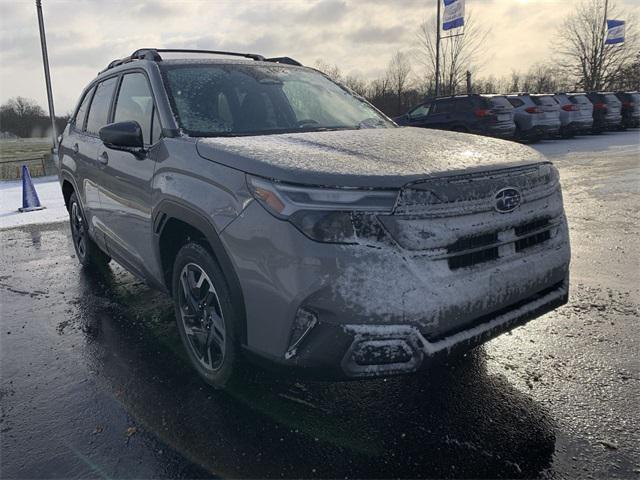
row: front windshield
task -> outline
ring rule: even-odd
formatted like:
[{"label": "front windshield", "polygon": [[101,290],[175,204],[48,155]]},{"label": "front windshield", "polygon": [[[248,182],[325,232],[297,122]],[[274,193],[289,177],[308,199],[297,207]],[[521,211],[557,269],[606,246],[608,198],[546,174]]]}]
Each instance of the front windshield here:
[{"label": "front windshield", "polygon": [[325,130],[394,127],[393,123],[389,121],[367,102],[355,96],[323,75],[314,71],[275,65],[271,66],[235,64],[221,64],[185,65],[163,65],[163,74],[172,106],[181,127],[187,134],[194,136],[226,136]]}]

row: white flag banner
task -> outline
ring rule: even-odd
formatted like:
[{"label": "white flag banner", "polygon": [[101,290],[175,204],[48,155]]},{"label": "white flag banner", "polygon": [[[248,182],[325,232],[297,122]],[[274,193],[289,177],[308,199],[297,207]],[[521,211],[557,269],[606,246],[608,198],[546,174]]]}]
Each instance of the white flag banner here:
[{"label": "white flag banner", "polygon": [[620,20],[607,20],[607,36],[604,44],[616,44],[624,42],[625,30],[625,22]]},{"label": "white flag banner", "polygon": [[443,24],[442,26],[443,30],[448,30],[464,26],[464,0],[444,0],[444,9]]}]

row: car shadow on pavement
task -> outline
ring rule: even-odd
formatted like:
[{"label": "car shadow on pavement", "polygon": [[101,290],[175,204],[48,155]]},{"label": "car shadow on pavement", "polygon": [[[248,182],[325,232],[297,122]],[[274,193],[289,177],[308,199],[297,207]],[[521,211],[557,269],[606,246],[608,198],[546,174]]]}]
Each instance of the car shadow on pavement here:
[{"label": "car shadow on pavement", "polygon": [[221,392],[206,386],[191,368],[180,343],[169,298],[152,291],[116,266],[99,275],[82,273],[79,277],[78,314],[72,317],[87,339],[86,359],[103,384],[124,405],[140,430],[156,435],[167,444],[214,475],[237,477],[412,477],[535,477],[550,466],[555,447],[555,426],[545,409],[501,376],[487,373],[485,352],[478,348],[453,365],[441,365],[421,374],[373,380],[335,383],[284,379],[256,369],[241,383]]}]

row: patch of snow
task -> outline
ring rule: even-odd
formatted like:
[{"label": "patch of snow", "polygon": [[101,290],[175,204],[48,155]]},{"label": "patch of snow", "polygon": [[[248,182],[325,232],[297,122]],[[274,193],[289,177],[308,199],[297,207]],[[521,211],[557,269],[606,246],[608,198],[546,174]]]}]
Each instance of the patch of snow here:
[{"label": "patch of snow", "polygon": [[623,153],[635,153],[640,155],[640,130],[636,129],[632,129],[622,132],[608,132],[598,135],[589,135],[579,136],[572,139],[554,140],[546,140],[536,144],[532,145],[535,150],[555,160],[556,157],[571,156],[574,154],[583,153],[605,152],[609,151],[616,154]]},{"label": "patch of snow", "polygon": [[57,175],[32,179],[41,204],[47,208],[42,210],[20,213],[17,209],[22,206],[22,181],[0,181],[0,230],[35,224],[45,224],[68,220],[68,215]]}]

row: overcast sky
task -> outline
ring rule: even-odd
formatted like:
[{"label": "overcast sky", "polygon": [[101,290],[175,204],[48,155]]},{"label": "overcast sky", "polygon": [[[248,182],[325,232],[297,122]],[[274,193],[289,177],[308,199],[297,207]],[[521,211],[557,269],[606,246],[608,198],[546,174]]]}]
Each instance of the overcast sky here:
[{"label": "overcast sky", "polygon": [[[434,13],[436,0],[330,0],[308,1],[201,1],[159,0],[155,1],[87,0],[42,0],[46,27],[55,103],[58,115],[72,110],[82,88],[111,60],[125,56],[140,47],[179,47],[246,51],[271,56],[286,55],[312,66],[318,59],[338,65],[346,73],[373,79],[384,70],[392,54],[397,50],[410,51],[416,48],[416,32],[421,22]],[[467,10],[471,10],[476,20],[492,27],[492,32],[485,44],[481,75],[507,75],[514,69],[524,71],[550,54],[549,42],[562,19],[573,10],[578,0],[467,0]],[[0,103],[14,96],[30,97],[47,107],[34,0],[0,0]],[[640,14],[640,0],[616,0],[630,10]],[[421,66],[416,62],[414,72],[419,75]]]}]

